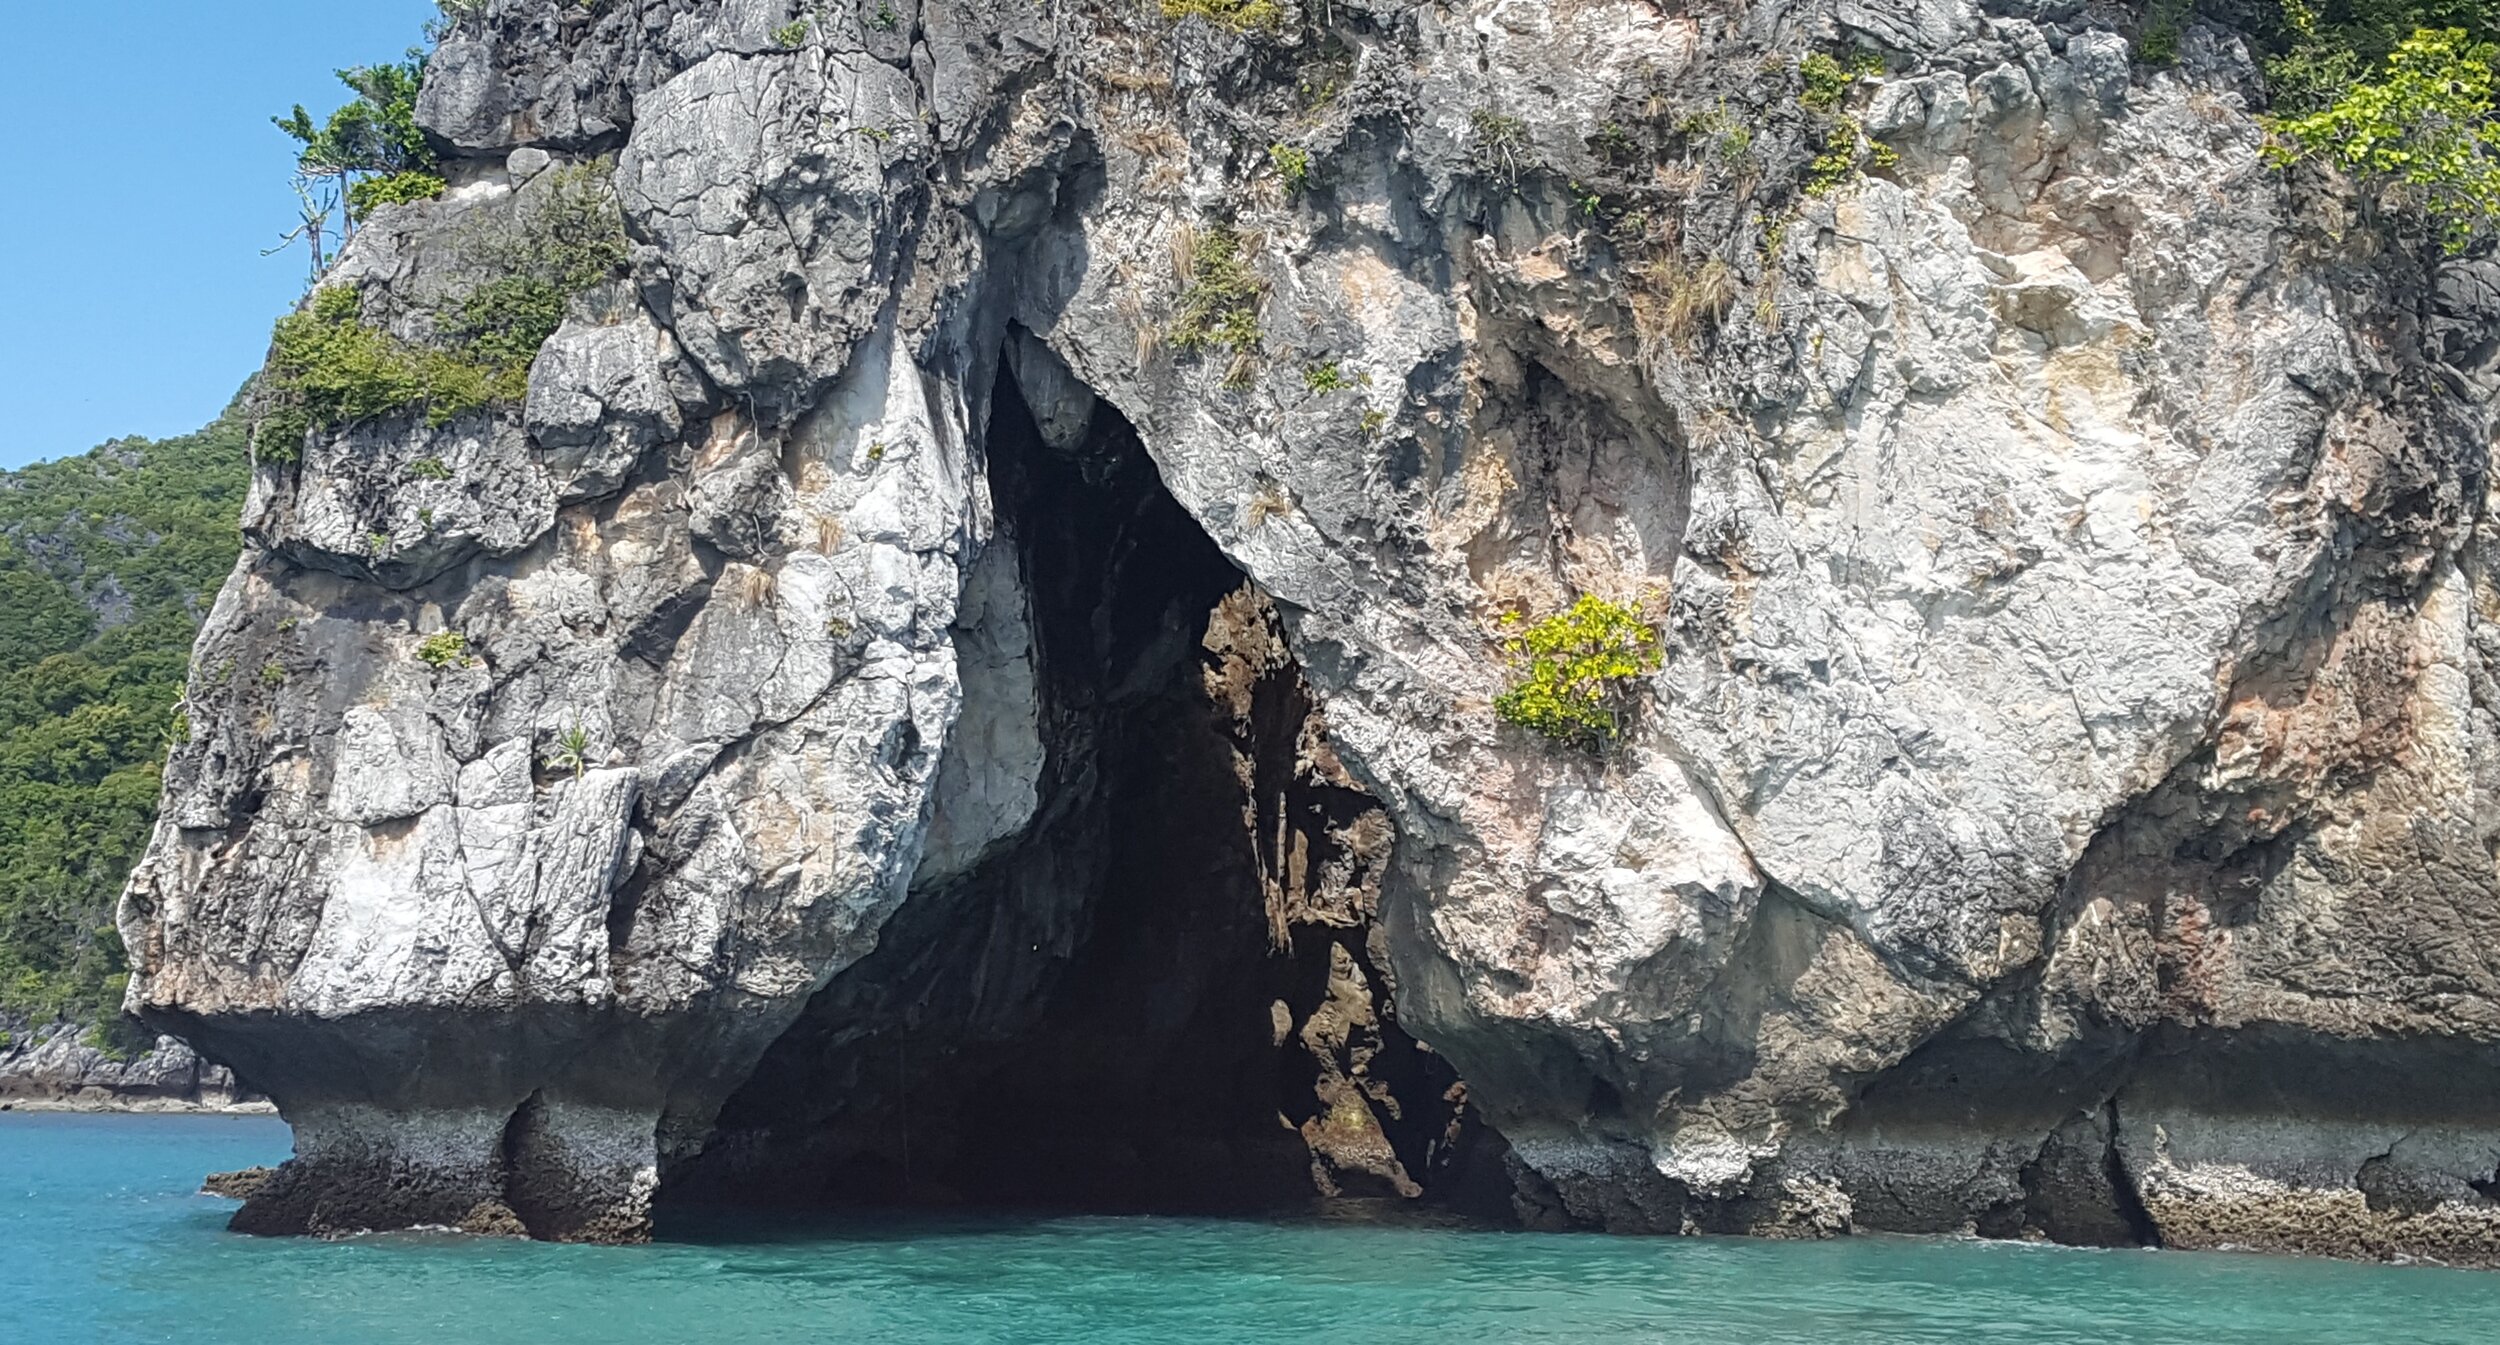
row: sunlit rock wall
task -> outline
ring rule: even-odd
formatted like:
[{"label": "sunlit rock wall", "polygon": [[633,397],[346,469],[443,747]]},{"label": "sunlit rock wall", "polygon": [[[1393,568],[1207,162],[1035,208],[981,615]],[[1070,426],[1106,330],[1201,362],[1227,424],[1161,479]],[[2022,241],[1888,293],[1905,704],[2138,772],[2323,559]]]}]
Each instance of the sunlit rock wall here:
[{"label": "sunlit rock wall", "polygon": [[[1015,687],[981,440],[1003,347],[1046,435],[1102,398],[1133,424],[1172,495],[1275,606],[1348,771],[1395,825],[1380,911],[1404,1025],[1448,1058],[1513,1151],[1521,1218],[1623,1229],[1827,1233],[1862,1227],[2493,1259],[2500,1019],[2485,477],[2495,275],[2356,211],[2343,185],[2267,166],[2246,42],[2194,23],[2170,68],[2131,61],[2130,10],[1850,1],[1684,12],[1648,3],[1294,6],[1248,33],[1122,1],[793,8],[784,0],[494,0],[435,54],[421,117],[454,160],[449,196],[377,215],[333,277],[412,338],[477,221],[521,210],[550,162],[612,157],[633,275],[584,300],[538,358],[526,403],[444,424],[373,421],[260,469],[243,558],[203,636],[159,834],[123,909],[136,1008],[235,1066],[298,1125],[298,1163],[246,1213],[273,1229],[439,1221],[579,1237],[635,1237],[661,1165],[700,1146],[718,1107],[814,991],[869,952],[923,864],[954,865],[1027,825],[1035,763],[1010,701],[966,709],[966,684]],[[1667,640],[1625,742],[1593,757],[1498,723],[1501,615],[1552,611],[1583,592],[1643,606]],[[1198,352],[1173,325],[1220,232],[1258,277],[1256,346]],[[1881,55],[1828,112],[1800,102],[1799,57],[1847,48]],[[475,658],[437,669],[414,651],[445,630]],[[1821,191],[1811,161],[1865,135]]]}]

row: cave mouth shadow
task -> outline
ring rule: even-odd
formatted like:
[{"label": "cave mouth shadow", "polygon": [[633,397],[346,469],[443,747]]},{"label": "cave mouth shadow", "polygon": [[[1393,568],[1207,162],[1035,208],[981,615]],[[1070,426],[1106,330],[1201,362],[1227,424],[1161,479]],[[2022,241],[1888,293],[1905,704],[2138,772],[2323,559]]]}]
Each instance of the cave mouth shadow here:
[{"label": "cave mouth shadow", "polygon": [[[1480,1125],[1450,1065],[1399,1028],[1375,913],[1393,834],[1384,811],[1341,768],[1272,607],[1174,499],[1126,418],[1098,399],[1078,432],[1061,396],[1047,438],[1007,359],[1000,360],[985,446],[999,524],[993,546],[1011,548],[1026,641],[958,628],[958,648],[1029,648],[1003,675],[965,654],[965,724],[1028,715],[1042,748],[1032,819],[961,872],[915,884],[873,951],[823,988],[726,1105],[704,1151],[663,1173],[663,1207],[899,1207],[1099,1213],[1274,1214],[1330,1205],[1509,1212],[1497,1137]],[[958,731],[962,769],[998,771],[998,733]],[[1077,384],[1035,341],[1017,335],[1063,382]],[[966,615],[988,625],[1003,619],[994,597]]]}]

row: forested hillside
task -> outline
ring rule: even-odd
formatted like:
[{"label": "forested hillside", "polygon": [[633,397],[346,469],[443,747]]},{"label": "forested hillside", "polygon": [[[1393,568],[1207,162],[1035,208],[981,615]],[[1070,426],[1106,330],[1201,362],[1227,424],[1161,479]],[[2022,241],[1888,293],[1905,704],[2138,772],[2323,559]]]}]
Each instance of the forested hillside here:
[{"label": "forested hillside", "polygon": [[177,720],[193,633],[238,550],[236,520],[247,477],[244,422],[232,410],[200,432],[168,440],[124,439],[76,457],[0,474],[0,1015],[40,1022],[59,1016],[108,1024],[119,1007],[124,967],[111,916],[124,875],[144,846],[159,792],[160,763]]}]

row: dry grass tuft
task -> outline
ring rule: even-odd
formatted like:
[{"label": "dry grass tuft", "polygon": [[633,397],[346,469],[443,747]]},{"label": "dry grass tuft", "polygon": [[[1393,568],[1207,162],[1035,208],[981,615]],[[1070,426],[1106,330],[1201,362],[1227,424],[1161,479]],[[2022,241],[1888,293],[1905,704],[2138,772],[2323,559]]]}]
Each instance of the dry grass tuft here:
[{"label": "dry grass tuft", "polygon": [[1679,256],[1666,252],[1632,269],[1632,306],[1645,360],[1670,350],[1688,355],[1699,337],[1717,328],[1735,301],[1738,286],[1733,272],[1721,258],[1711,257],[1696,268],[1686,268]]},{"label": "dry grass tuft", "polygon": [[1175,283],[1185,288],[1191,281],[1195,271],[1198,246],[1198,231],[1194,223],[1183,221],[1175,224],[1169,238],[1169,254]]},{"label": "dry grass tuft", "polygon": [[1114,262],[1113,272],[1116,282],[1115,306],[1122,319],[1130,325],[1135,341],[1135,360],[1141,366],[1149,362],[1159,347],[1161,337],[1160,328],[1149,316],[1145,302],[1147,287],[1134,262],[1124,258]]},{"label": "dry grass tuft", "polygon": [[777,577],[770,571],[746,565],[737,576],[733,590],[741,601],[749,610],[759,610],[771,604],[777,594]]},{"label": "dry grass tuft", "polygon": [[1140,175],[1140,190],[1144,195],[1157,196],[1169,193],[1180,187],[1186,179],[1189,159],[1188,142],[1167,124],[1129,129],[1121,134],[1120,141],[1146,165]]},{"label": "dry grass tuft", "polygon": [[1145,66],[1142,62],[1124,62],[1120,64],[1097,66],[1091,72],[1099,85],[1123,93],[1140,93],[1159,98],[1170,93],[1174,83],[1168,73]]},{"label": "dry grass tuft", "polygon": [[1279,483],[1267,481],[1262,483],[1249,502],[1246,512],[1246,527],[1254,530],[1264,525],[1269,519],[1283,516],[1291,512],[1293,502]]}]

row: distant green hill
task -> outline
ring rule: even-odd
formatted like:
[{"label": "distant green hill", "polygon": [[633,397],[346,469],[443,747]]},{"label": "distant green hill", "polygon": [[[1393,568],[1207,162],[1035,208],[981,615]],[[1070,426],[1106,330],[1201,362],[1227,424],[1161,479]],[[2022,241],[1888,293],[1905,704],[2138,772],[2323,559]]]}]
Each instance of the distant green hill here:
[{"label": "distant green hill", "polygon": [[239,550],[237,519],[248,478],[245,425],[232,409],[198,433],[162,441],[120,439],[77,457],[0,473],[0,1016],[109,1023],[119,1006],[125,963],[111,923],[118,890],[146,843],[194,634]]}]

